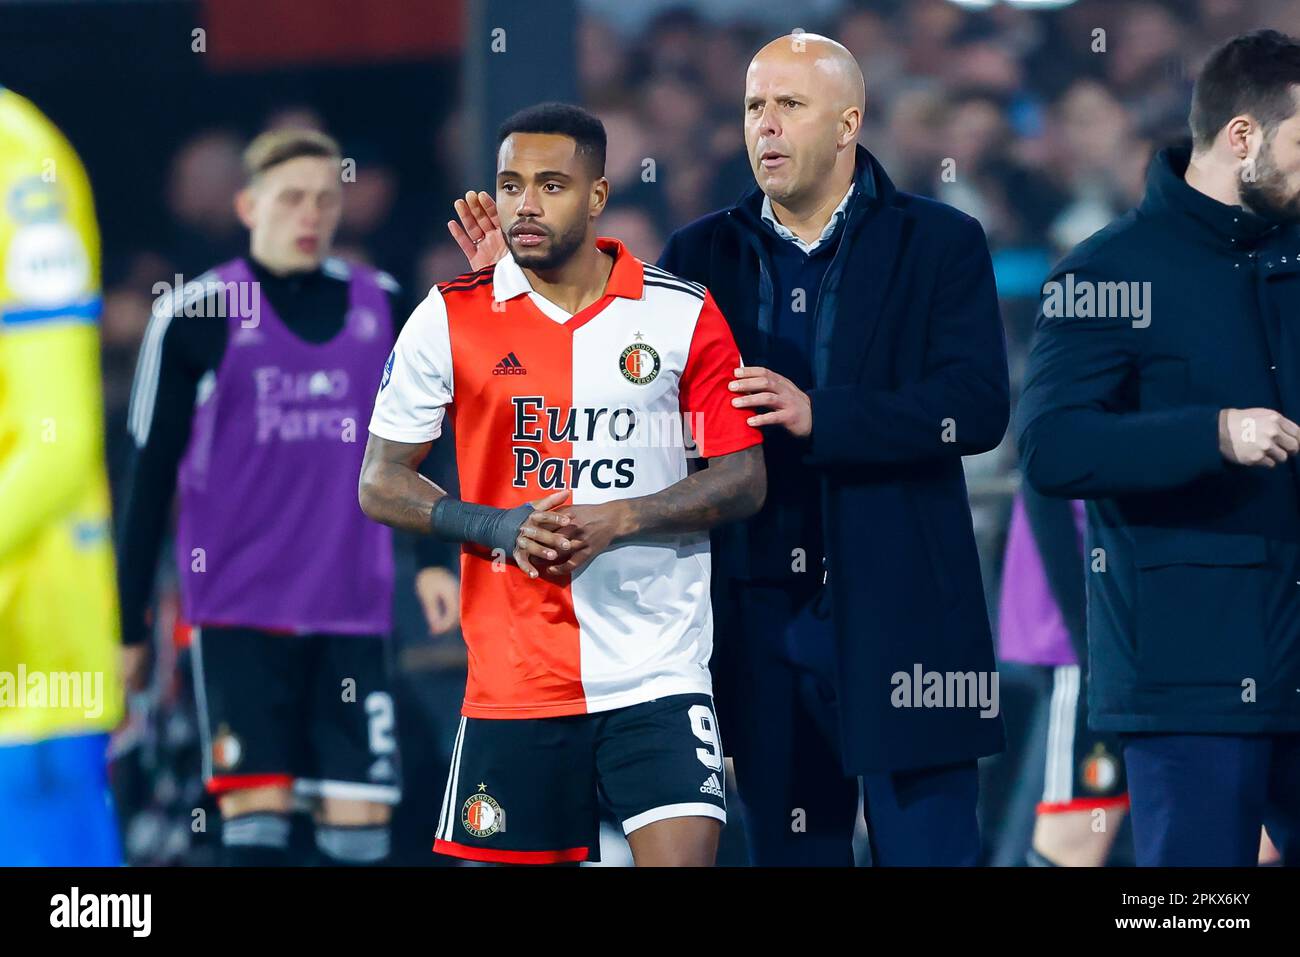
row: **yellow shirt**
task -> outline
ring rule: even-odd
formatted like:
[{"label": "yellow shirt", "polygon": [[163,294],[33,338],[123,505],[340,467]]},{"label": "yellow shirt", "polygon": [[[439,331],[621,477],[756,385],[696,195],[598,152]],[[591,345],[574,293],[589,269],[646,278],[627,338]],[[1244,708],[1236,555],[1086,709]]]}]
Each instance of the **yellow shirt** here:
[{"label": "yellow shirt", "polygon": [[110,504],[104,461],[98,325],[100,302],[99,238],[88,179],[75,152],[55,127],[27,100],[0,86],[0,744],[110,728],[121,718],[122,698],[118,674],[119,624],[109,520]]}]

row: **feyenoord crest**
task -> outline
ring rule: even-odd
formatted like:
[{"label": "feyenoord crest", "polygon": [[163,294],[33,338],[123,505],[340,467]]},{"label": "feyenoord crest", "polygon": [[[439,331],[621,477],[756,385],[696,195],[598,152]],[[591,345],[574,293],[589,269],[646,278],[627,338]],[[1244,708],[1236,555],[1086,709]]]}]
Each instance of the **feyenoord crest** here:
[{"label": "feyenoord crest", "polygon": [[486,785],[481,783],[478,792],[467,799],[462,808],[462,822],[466,830],[475,837],[484,838],[504,829],[505,817],[503,810],[496,800],[486,793]]},{"label": "feyenoord crest", "polygon": [[242,756],[242,746],[238,738],[223,723],[220,727],[212,745],[212,759],[215,766],[223,770],[229,770],[235,768],[239,763]]},{"label": "feyenoord crest", "polygon": [[660,358],[655,349],[643,341],[642,334],[638,332],[635,336],[636,341],[623,350],[619,359],[619,367],[622,374],[628,381],[640,385],[648,384],[656,378],[660,370]]},{"label": "feyenoord crest", "polygon": [[379,319],[373,311],[363,308],[350,311],[348,317],[357,338],[366,341],[372,340],[379,331]]},{"label": "feyenoord crest", "polygon": [[1083,762],[1081,777],[1085,786],[1095,793],[1102,793],[1113,787],[1118,778],[1118,766],[1115,758],[1108,753],[1103,744],[1098,743],[1091,754]]}]

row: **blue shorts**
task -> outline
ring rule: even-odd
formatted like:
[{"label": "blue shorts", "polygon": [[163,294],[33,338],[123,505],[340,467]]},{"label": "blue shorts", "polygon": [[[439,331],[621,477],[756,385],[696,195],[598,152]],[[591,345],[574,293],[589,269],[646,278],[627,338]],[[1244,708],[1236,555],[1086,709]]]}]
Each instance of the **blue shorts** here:
[{"label": "blue shorts", "polygon": [[106,757],[109,735],[100,733],[53,738],[35,743],[0,746],[0,866],[121,866],[122,852],[107,776]]}]

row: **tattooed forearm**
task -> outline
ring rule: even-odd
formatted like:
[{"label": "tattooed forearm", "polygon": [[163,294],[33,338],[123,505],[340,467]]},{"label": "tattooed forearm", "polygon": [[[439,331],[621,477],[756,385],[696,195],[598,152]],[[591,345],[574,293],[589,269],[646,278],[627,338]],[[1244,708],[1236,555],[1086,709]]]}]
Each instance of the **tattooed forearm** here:
[{"label": "tattooed forearm", "polygon": [[[761,446],[754,446],[738,452],[709,459],[709,465],[660,492],[619,502],[626,509],[619,536],[653,533],[677,533],[706,530],[723,523],[745,518],[761,509],[766,493],[766,473]],[[410,444],[389,441],[370,435],[358,485],[359,502],[366,515],[382,524],[422,534],[429,533],[433,508],[446,493],[416,470],[429,451],[430,443]]]},{"label": "tattooed forearm", "polygon": [[761,444],[734,453],[709,459],[707,468],[699,470],[660,492],[627,500],[632,534],[654,533],[677,533],[706,530],[720,524],[749,517],[761,508],[766,496],[766,473]]},{"label": "tattooed forearm", "polygon": [[358,496],[362,510],[373,520],[392,527],[423,534],[429,533],[433,506],[447,493],[416,470],[428,453],[431,443],[412,444],[393,442],[371,435],[368,441],[359,481]]}]

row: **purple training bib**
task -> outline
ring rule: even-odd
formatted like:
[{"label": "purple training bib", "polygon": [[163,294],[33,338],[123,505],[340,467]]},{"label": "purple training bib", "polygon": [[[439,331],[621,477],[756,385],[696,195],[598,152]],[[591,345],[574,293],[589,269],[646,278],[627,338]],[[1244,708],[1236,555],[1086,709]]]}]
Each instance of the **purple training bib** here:
[{"label": "purple training bib", "polygon": [[[295,633],[380,634],[389,632],[394,571],[390,529],[368,519],[358,505],[357,486],[377,384],[394,339],[389,302],[373,270],[349,263],[349,309],[342,331],[326,343],[310,344],[292,333],[261,295],[255,317],[230,315],[227,345],[218,370],[199,385],[190,441],[177,473],[180,510],[176,547],[185,619],[193,624],[240,626]],[[213,270],[222,283],[254,283],[248,263],[241,258]],[[226,301],[249,301],[247,294]]]}]

